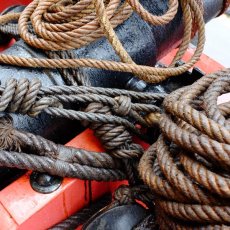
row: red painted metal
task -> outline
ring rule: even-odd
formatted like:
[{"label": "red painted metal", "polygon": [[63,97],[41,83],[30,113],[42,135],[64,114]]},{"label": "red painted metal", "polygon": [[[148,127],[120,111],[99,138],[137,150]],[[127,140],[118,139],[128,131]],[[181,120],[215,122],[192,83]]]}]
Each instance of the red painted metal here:
[{"label": "red painted metal", "polygon": [[[0,219],[4,226],[8,226],[12,225],[9,229],[17,229],[24,230],[31,229],[40,230],[45,229],[62,220],[88,204],[90,198],[89,183],[88,181],[66,178],[58,190],[50,194],[41,194],[34,191],[31,187],[29,181],[29,176],[31,172],[29,172],[23,176],[0,192],[0,203],[5,212],[5,216],[8,212],[8,218]],[[79,148],[83,148],[88,150],[100,152],[104,150],[96,138],[91,130],[85,130],[85,131],[72,140],[67,145]],[[92,194],[91,195],[93,200],[113,190],[123,182],[115,183],[110,183],[91,181]],[[0,229],[4,229],[1,226],[0,224]],[[8,222],[10,218],[11,222]]]},{"label": "red painted metal", "polygon": [[[208,74],[209,73],[211,73],[220,70],[224,68],[223,65],[220,64],[209,57],[207,56],[208,55],[202,54],[200,59],[201,60],[197,62],[195,66],[200,68],[203,71]],[[177,50],[174,50],[171,52],[163,58],[161,60],[162,63],[168,65],[169,65],[175,55]],[[183,58],[184,61],[188,61],[192,56],[194,52],[194,48],[192,47],[190,47],[185,54]]]},{"label": "red painted metal", "polygon": [[[29,172],[11,184],[0,192],[0,213],[1,219],[0,226],[0,230],[4,230],[8,229],[12,230],[16,229],[23,230],[33,229],[34,230],[43,230],[62,220],[88,204],[89,200],[89,182],[76,179],[72,179],[66,178],[58,190],[50,194],[40,194],[32,190],[32,189],[29,183],[29,176],[31,172]],[[97,151],[99,152],[104,150],[100,143],[94,135],[92,131],[87,129],[67,144],[67,145],[88,150]],[[91,182],[92,194],[92,198],[93,200],[108,192],[112,192],[122,183],[126,183],[125,181],[116,183],[94,182]],[[197,65],[200,69],[207,73],[221,69],[224,67],[203,54]],[[10,5],[17,4],[28,4],[31,0],[10,0],[6,1],[1,1],[0,6],[0,11]],[[169,64],[173,57],[176,51],[174,51],[162,59],[162,63]],[[189,59],[193,53],[193,49],[189,49],[185,56],[185,60]],[[6,48],[0,46],[0,50]],[[141,143],[146,147],[148,145]]]},{"label": "red painted metal", "polygon": [[21,4],[26,5],[28,4],[32,1],[30,0],[1,0],[0,5],[0,12],[7,8],[8,7],[14,5],[23,5]]}]

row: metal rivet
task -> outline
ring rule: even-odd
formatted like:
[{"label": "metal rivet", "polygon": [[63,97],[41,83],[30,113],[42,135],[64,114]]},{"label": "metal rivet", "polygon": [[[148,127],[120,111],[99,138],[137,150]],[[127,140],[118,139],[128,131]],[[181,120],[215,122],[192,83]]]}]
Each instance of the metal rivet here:
[{"label": "metal rivet", "polygon": [[46,173],[32,172],[32,174],[30,176],[30,183],[32,188],[37,192],[45,194],[51,193],[57,190],[60,186],[62,182],[63,178],[57,176],[53,176]]}]

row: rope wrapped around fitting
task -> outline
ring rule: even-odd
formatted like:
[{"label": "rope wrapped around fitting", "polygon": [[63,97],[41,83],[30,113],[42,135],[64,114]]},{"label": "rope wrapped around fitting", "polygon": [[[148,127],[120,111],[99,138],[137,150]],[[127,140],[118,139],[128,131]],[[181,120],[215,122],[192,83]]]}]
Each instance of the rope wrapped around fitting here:
[{"label": "rope wrapped around fitting", "polygon": [[124,90],[112,89],[104,89],[99,87],[69,86],[63,86],[41,87],[41,83],[37,78],[30,81],[27,79],[21,79],[18,81],[14,79],[9,79],[6,83],[6,87],[0,87],[0,112],[9,112],[25,114],[32,116],[36,116],[42,112],[45,112],[49,114],[72,119],[83,120],[91,122],[99,122],[106,123],[110,122],[116,124],[122,124],[134,132],[139,133],[138,129],[121,114],[115,113],[117,115],[106,115],[98,113],[89,113],[81,111],[69,110],[65,109],[65,103],[80,103],[86,106],[91,103],[101,103],[104,105],[109,106],[114,112],[119,106],[119,101],[116,100],[121,96],[126,96],[131,98],[130,106],[131,106],[129,115],[134,121],[133,123],[138,122],[142,122],[148,125],[142,118],[141,113],[147,114],[151,113],[160,112],[161,110],[158,106],[153,105],[164,100],[165,94],[149,93],[142,93]]},{"label": "rope wrapped around fitting", "polygon": [[228,102],[218,105],[217,101],[219,96],[230,92],[230,68],[222,71],[203,77],[191,86],[179,89],[166,97],[163,104],[165,111],[159,122],[162,133],[157,142],[146,151],[141,159],[139,166],[139,172],[143,180],[154,192],[159,198],[155,200],[156,206],[156,214],[161,229],[175,229],[225,229],[230,227],[230,173],[229,169],[230,163],[230,102]]},{"label": "rope wrapped around fitting", "polygon": [[[139,124],[148,126],[144,119],[146,114],[157,112],[159,113],[161,109],[153,104],[161,102],[165,95],[150,93],[140,93],[122,90],[72,86],[55,86],[48,88],[43,88],[37,78],[30,81],[26,79],[15,80],[10,78],[5,87],[0,87],[0,112],[5,112],[27,114],[31,116],[37,116],[39,113],[44,112],[56,116],[90,122],[92,126],[101,126],[95,132],[99,137],[107,150],[111,150],[109,153],[119,158],[123,158],[123,163],[113,158],[107,153],[96,153],[60,145],[33,134],[24,132],[14,129],[10,117],[2,117],[0,123],[0,129],[1,133],[0,142],[0,165],[3,166],[34,170],[64,177],[76,177],[82,179],[104,181],[117,180],[121,180],[126,178],[122,164],[126,164],[125,170],[131,182],[134,178],[131,162],[127,161],[140,158],[143,150],[137,145],[132,142],[130,131],[141,136],[141,130],[134,125]],[[83,111],[65,109],[66,103],[73,104],[77,104]],[[88,112],[87,108],[94,107],[95,103],[101,109]],[[126,98],[126,103],[123,102],[123,98]],[[111,142],[114,137],[114,143]]]},{"label": "rope wrapped around fitting", "polygon": [[132,204],[136,202],[136,200],[140,200],[146,204],[153,204],[153,199],[154,199],[153,195],[150,191],[148,187],[144,185],[140,185],[131,187],[126,185],[121,185],[121,186],[117,188],[114,194],[114,198],[118,203],[119,201],[119,205],[123,205]]}]

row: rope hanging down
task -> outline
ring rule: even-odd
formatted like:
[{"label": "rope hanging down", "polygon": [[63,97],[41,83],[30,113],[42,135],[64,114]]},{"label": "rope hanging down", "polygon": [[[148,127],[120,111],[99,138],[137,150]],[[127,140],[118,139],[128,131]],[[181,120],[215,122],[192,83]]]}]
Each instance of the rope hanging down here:
[{"label": "rope hanging down", "polygon": [[148,186],[159,196],[155,201],[158,221],[161,229],[168,229],[167,226],[171,226],[170,229],[227,229],[230,225],[230,173],[229,169],[230,163],[230,102],[217,105],[217,100],[219,96],[226,93],[230,93],[230,69],[229,69],[204,77],[191,86],[180,89],[167,96],[163,103],[165,111],[160,120],[160,126],[162,134],[158,140],[143,156],[140,161],[139,170],[141,177]]},{"label": "rope hanging down", "polygon": [[[25,9],[22,13],[7,14],[0,17],[0,24],[5,24],[14,19],[18,19],[18,30],[21,37],[25,42],[34,47],[49,51],[68,50],[75,48],[79,48],[88,44],[105,35],[120,58],[122,62],[90,59],[47,59],[25,58],[2,54],[0,54],[0,62],[20,66],[35,67],[58,68],[68,68],[89,67],[115,71],[129,72],[148,82],[154,83],[162,81],[171,76],[178,75],[186,71],[190,68],[198,61],[203,50],[205,38],[204,23],[202,9],[196,0],[185,0],[181,1],[181,6],[183,11],[184,31],[184,36],[180,47],[174,59],[169,68],[159,68],[136,65],[124,48],[116,35],[114,28],[129,18],[133,10],[139,14],[141,18],[154,25],[161,25],[169,23],[173,19],[177,12],[179,5],[178,0],[169,0],[168,10],[164,15],[160,16],[153,15],[146,11],[137,0],[128,0],[121,4],[120,0],[105,1],[101,0],[61,1],[59,0],[47,1],[33,0]],[[198,31],[198,43],[197,48],[192,58],[185,64],[175,68],[175,63],[182,58],[189,44],[194,24]],[[33,29],[31,34],[31,24]]]}]

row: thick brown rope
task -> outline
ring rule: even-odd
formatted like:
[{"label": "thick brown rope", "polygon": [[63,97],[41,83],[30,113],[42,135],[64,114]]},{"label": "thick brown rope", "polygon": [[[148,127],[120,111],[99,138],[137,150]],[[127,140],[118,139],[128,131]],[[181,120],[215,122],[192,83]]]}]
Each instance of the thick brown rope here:
[{"label": "thick brown rope", "polygon": [[[94,0],[94,8],[90,8],[91,0],[82,0],[76,3],[63,7],[54,6],[53,4],[58,4],[59,0],[53,1],[43,1],[35,0],[21,13],[19,20],[19,32],[22,38],[29,44],[35,47],[47,50],[63,50],[81,47],[101,37],[105,34],[113,47],[121,59],[124,63],[112,61],[88,59],[32,59],[0,54],[0,62],[8,64],[31,67],[62,68],[71,68],[86,67],[99,68],[109,70],[127,72],[133,73],[143,80],[154,83],[162,81],[171,76],[181,74],[193,66],[199,59],[203,49],[205,37],[203,16],[199,6],[195,0],[190,0],[182,1],[182,7],[184,14],[185,34],[181,46],[175,59],[170,68],[165,69],[138,65],[134,63],[123,47],[116,35],[113,28],[120,24],[130,16],[131,12],[131,7],[143,18],[154,25],[162,25],[167,23],[173,19],[178,9],[178,1],[174,0],[169,1],[169,9],[163,16],[155,16],[148,13],[140,4],[137,0],[128,2],[120,5],[118,0],[112,0],[105,4],[102,0]],[[174,67],[174,63],[182,57],[189,43],[191,34],[191,26],[194,20],[198,28],[198,46],[193,56],[188,63],[178,67]],[[28,29],[28,23],[30,20],[32,24],[37,37],[30,33]],[[5,15],[0,19],[5,23],[7,19]],[[83,11],[82,17],[74,16]],[[15,19],[19,16],[15,14]],[[62,19],[65,22],[61,23]],[[96,14],[94,13],[95,8]]]},{"label": "thick brown rope", "polygon": [[230,92],[230,68],[211,75],[205,76],[188,88],[183,88],[178,90],[167,96],[164,102],[164,106],[165,112],[162,116],[159,123],[161,128],[162,134],[158,141],[144,154],[140,162],[139,169],[141,177],[144,181],[158,196],[156,203],[157,215],[159,223],[161,229],[228,229],[230,226],[230,176],[229,172],[230,158],[230,119],[229,121],[230,109],[229,102],[221,105],[217,105],[217,100],[220,95]]}]

